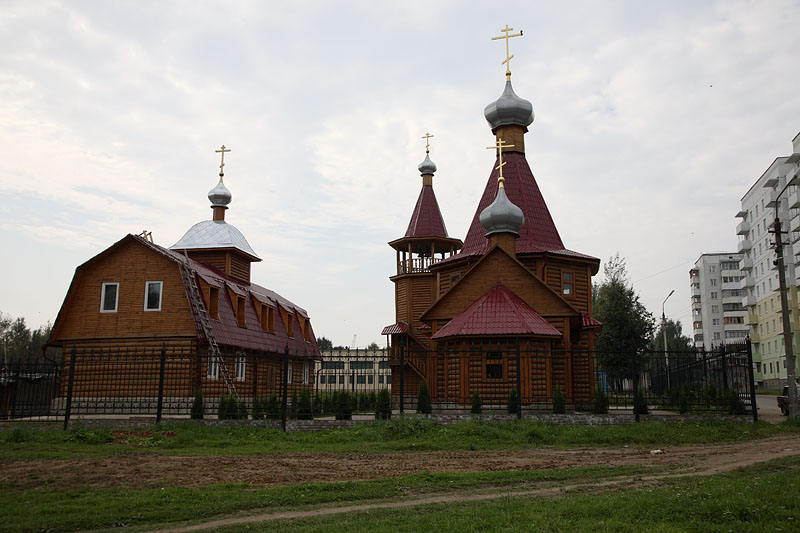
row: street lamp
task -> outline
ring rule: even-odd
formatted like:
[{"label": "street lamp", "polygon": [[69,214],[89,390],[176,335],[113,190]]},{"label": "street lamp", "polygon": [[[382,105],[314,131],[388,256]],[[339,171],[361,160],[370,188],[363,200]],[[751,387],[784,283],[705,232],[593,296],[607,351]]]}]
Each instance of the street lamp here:
[{"label": "street lamp", "polygon": [[790,185],[795,185],[799,174],[795,173],[776,197],[775,204],[775,217],[773,233],[775,234],[776,258],[776,263],[778,270],[779,285],[783,330],[784,346],[786,355],[788,392],[789,400],[788,413],[790,417],[797,417],[797,391],[795,385],[795,361],[789,312],[788,305],[785,275],[781,223],[779,215],[780,197]]},{"label": "street lamp", "polygon": [[669,359],[667,345],[666,318],[665,315],[665,304],[668,299],[672,296],[675,291],[673,288],[667,296],[662,303],[662,327],[665,361],[666,367],[666,371],[667,389],[671,388],[670,387]]}]

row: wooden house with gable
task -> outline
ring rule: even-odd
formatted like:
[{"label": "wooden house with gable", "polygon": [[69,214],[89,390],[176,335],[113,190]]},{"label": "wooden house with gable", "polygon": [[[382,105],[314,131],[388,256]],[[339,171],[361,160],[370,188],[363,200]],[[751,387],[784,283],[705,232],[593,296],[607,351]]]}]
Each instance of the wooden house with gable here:
[{"label": "wooden house with gable", "polygon": [[[448,256],[433,257],[437,241],[430,238],[398,251],[398,273],[390,278],[395,284],[396,323],[382,330],[389,338],[392,373],[403,371],[405,396],[415,398],[419,381],[427,380],[435,407],[469,406],[471,396],[476,390],[485,403],[503,404],[519,381],[522,403],[548,404],[557,388],[565,394],[568,404],[587,404],[593,396],[593,352],[595,336],[601,326],[591,315],[591,279],[599,270],[600,259],[566,249],[526,159],[525,135],[534,118],[532,104],[514,93],[509,69],[501,97],[485,107],[484,114],[495,138],[496,160],[462,246],[453,246]],[[406,287],[409,267],[431,290],[410,293]],[[411,220],[441,218],[436,204],[426,204],[427,213],[415,213]],[[399,376],[393,375],[394,392],[398,394]],[[406,238],[389,243],[396,249]],[[424,302],[416,306],[413,299],[420,297]]]},{"label": "wooden house with gable", "polygon": [[[194,224],[176,244],[166,249],[141,235],[128,235],[77,268],[53,328],[49,343],[61,347],[67,366],[74,350],[83,361],[76,361],[75,395],[98,397],[153,395],[153,372],[158,373],[158,366],[133,363],[129,355],[166,348],[169,355],[164,396],[190,400],[199,389],[206,398],[226,394],[245,399],[281,392],[285,353],[289,353],[288,374],[289,390],[313,386],[313,366],[320,356],[308,311],[273,291],[251,281],[251,264],[261,261],[241,232],[224,218],[232,197],[220,173],[219,183],[209,192],[213,218]],[[92,366],[93,359],[107,362]]]}]

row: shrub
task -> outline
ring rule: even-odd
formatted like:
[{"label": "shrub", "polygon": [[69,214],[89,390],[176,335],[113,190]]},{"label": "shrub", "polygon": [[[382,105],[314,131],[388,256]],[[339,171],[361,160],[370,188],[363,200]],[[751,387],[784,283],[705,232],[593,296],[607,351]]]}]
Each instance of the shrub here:
[{"label": "shrub", "polygon": [[218,419],[222,420],[227,419],[228,408],[227,405],[227,396],[223,393],[218,399],[217,413]]},{"label": "shrub", "polygon": [[255,396],[253,400],[252,417],[253,420],[264,420],[265,416],[266,399]]},{"label": "shrub", "polygon": [[552,408],[554,414],[565,414],[566,410],[565,399],[564,395],[559,386],[556,386],[553,395],[553,403]]},{"label": "shrub", "polygon": [[236,418],[238,419],[247,420],[249,411],[246,402],[240,401],[237,406],[236,413]]},{"label": "shrub", "polygon": [[428,386],[426,381],[422,380],[420,384],[418,396],[417,407],[417,413],[426,414],[431,414],[432,410],[431,398]]},{"label": "shrub", "polygon": [[352,416],[354,399],[352,395],[345,391],[339,391],[337,395],[338,397],[338,404],[336,410],[336,414],[335,418],[338,420],[351,420]]},{"label": "shrub", "polygon": [[729,414],[734,415],[744,415],[748,413],[743,402],[739,396],[735,391],[728,391],[726,395],[727,397],[727,409]]},{"label": "shrub", "polygon": [[201,391],[197,389],[191,409],[191,419],[203,419],[205,410]]},{"label": "shrub", "polygon": [[295,419],[298,417],[299,403],[299,397],[297,389],[292,392],[290,408],[287,417]]},{"label": "shrub", "polygon": [[649,414],[649,409],[646,401],[641,392],[637,389],[634,395],[634,414]]},{"label": "shrub", "polygon": [[595,414],[607,414],[609,407],[609,399],[602,387],[598,386],[595,390],[594,403],[592,412]]},{"label": "shrub", "polygon": [[323,415],[323,402],[322,398],[318,392],[314,397],[312,403],[312,411],[313,415]]},{"label": "shrub", "polygon": [[278,400],[277,396],[274,391],[269,397],[266,403],[266,407],[265,411],[266,418],[272,420],[276,420],[281,419],[281,406]]},{"label": "shrub", "polygon": [[520,410],[520,404],[516,388],[512,388],[509,392],[508,396],[507,407],[507,412],[511,414],[519,414]]},{"label": "shrub", "polygon": [[382,420],[390,419],[392,414],[391,397],[390,393],[388,389],[381,389],[377,396],[376,400],[375,415],[376,419],[384,419]]},{"label": "shrub", "polygon": [[298,406],[297,413],[297,418],[301,420],[310,420],[313,418],[311,394],[308,388],[303,388],[300,393]]},{"label": "shrub", "polygon": [[691,394],[690,390],[686,386],[682,386],[680,390],[679,401],[679,411],[681,414],[686,413],[690,410],[690,406]]},{"label": "shrub", "polygon": [[719,401],[719,395],[718,390],[715,383],[711,382],[707,385],[706,392],[706,406],[717,406]]},{"label": "shrub", "polygon": [[482,401],[479,394],[478,390],[474,389],[472,394],[471,401],[471,414],[480,414],[482,411]]}]

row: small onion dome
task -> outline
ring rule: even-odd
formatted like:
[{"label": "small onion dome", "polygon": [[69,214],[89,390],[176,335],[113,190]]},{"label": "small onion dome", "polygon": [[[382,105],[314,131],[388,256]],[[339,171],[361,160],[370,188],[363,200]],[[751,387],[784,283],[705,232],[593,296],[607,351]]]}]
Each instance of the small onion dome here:
[{"label": "small onion dome", "polygon": [[426,157],[424,161],[418,165],[418,169],[421,175],[434,174],[437,169],[436,165],[432,162],[427,153],[426,152]]},{"label": "small onion dome", "polygon": [[527,128],[533,122],[534,118],[533,108],[531,102],[517,96],[512,88],[511,81],[507,80],[502,96],[495,101],[486,106],[484,112],[485,117],[491,127],[492,131],[501,126],[512,125],[519,125]]},{"label": "small onion dome", "polygon": [[232,195],[228,189],[225,186],[221,179],[220,180],[217,185],[208,193],[208,197],[213,207],[223,207],[227,208],[227,205],[232,201]]},{"label": "small onion dome", "polygon": [[522,210],[508,199],[504,187],[499,186],[495,201],[482,211],[479,217],[480,222],[487,231],[487,236],[496,233],[511,233],[518,236],[525,219]]}]

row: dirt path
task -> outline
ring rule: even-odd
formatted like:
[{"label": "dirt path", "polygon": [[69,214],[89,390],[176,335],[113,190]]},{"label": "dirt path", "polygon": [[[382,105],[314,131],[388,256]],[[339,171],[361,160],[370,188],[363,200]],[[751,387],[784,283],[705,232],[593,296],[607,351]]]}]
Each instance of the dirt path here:
[{"label": "dirt path", "polygon": [[424,472],[466,472],[568,468],[598,465],[618,466],[637,465],[668,469],[678,465],[689,465],[713,473],[716,466],[724,470],[770,459],[783,449],[800,454],[800,439],[795,436],[781,436],[733,444],[684,446],[665,449],[655,455],[646,449],[622,447],[604,448],[554,449],[542,448],[523,450],[438,452],[391,454],[291,454],[189,457],[152,455],[140,456],[119,456],[58,460],[26,459],[0,459],[0,481],[10,482],[21,488],[31,488],[45,485],[63,488],[88,487],[155,487],[174,486],[197,487],[217,483],[235,483],[250,484],[255,487],[268,487],[313,482],[359,481]]},{"label": "dirt path", "polygon": [[[751,442],[728,445],[707,445],[676,448],[670,451],[662,450],[658,453],[645,452],[646,456],[640,451],[621,454],[629,461],[612,464],[669,465],[679,463],[687,466],[679,471],[643,476],[626,476],[610,480],[592,482],[590,491],[597,492],[614,489],[622,485],[627,489],[643,487],[665,479],[693,476],[705,476],[726,472],[778,458],[796,455],[800,455],[800,439],[785,436]],[[575,489],[585,489],[586,485],[573,483],[526,490],[511,489],[487,492],[458,492],[392,502],[382,502],[319,508],[310,510],[274,512],[217,519],[200,524],[161,530],[160,533],[179,533],[197,531],[277,520],[332,515],[362,511],[401,508],[432,504],[483,501],[512,496],[528,496],[549,497],[558,496]],[[613,452],[608,456],[615,457],[615,450],[569,450],[568,455],[590,452]],[[551,451],[550,455],[562,455],[562,451]],[[570,466],[581,466],[588,463],[578,462]],[[646,458],[660,458],[653,461]],[[589,453],[595,458],[597,453]]]}]

